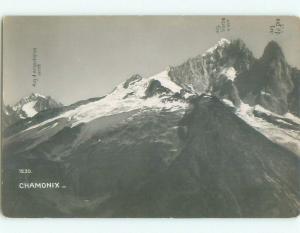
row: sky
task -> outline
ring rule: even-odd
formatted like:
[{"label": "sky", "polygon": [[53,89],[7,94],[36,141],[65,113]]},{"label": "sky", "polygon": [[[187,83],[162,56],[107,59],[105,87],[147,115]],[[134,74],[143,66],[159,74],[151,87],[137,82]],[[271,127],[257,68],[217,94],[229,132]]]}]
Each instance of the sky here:
[{"label": "sky", "polygon": [[[222,16],[71,16],[52,16],[45,17],[33,16],[4,17],[3,26],[3,100],[5,104],[13,105],[21,98],[34,92],[49,96],[66,105],[80,100],[104,95],[110,92],[115,86],[124,81],[134,74],[139,74],[144,77],[148,77],[162,71],[170,65],[178,65],[188,59],[204,52],[222,38],[233,39],[239,38],[243,40],[256,57],[260,57],[266,44],[271,40],[277,41],[282,48],[289,64],[300,68],[300,23],[299,18],[293,17],[223,16],[230,21],[230,26],[225,22],[225,32],[216,32],[217,25],[222,25]],[[285,25],[282,34],[270,34],[270,26],[276,25],[276,18],[280,18],[280,24]],[[33,87],[33,74],[38,79]]]}]

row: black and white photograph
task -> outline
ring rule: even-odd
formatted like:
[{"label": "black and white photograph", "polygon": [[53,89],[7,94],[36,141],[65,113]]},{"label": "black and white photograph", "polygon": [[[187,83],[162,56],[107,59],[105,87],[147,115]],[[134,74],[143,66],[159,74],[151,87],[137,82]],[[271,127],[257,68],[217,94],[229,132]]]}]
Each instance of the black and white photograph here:
[{"label": "black and white photograph", "polygon": [[290,218],[299,216],[300,197],[300,19],[294,16],[221,16],[8,16],[3,19],[2,32],[2,99],[1,134],[2,144],[1,167],[1,191],[2,211],[5,216],[15,218],[198,218]]}]

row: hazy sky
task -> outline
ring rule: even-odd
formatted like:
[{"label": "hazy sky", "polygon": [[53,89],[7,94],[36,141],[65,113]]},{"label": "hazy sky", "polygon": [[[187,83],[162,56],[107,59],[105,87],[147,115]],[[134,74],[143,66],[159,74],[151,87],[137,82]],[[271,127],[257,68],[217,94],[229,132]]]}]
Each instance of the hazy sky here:
[{"label": "hazy sky", "polygon": [[[270,26],[275,24],[276,17],[225,17],[230,20],[230,31],[217,33],[216,26],[221,24],[221,17],[178,16],[166,17],[159,16],[103,17],[83,16],[79,17],[5,17],[3,28],[3,64],[4,104],[13,104],[23,96],[36,92],[53,97],[64,104],[69,104],[78,100],[104,95],[109,92],[118,84],[128,78],[133,74],[138,73],[145,77],[158,73],[163,70],[169,65],[177,65],[192,57],[204,52],[222,38],[232,39],[241,38],[253,52],[257,58],[261,55],[266,44],[271,40],[276,40],[281,46],[289,63],[300,68],[300,20],[294,17],[280,17],[285,30],[279,35],[274,35],[269,32]],[[41,74],[35,88],[32,86],[33,48],[36,48],[37,64],[41,64]]]}]

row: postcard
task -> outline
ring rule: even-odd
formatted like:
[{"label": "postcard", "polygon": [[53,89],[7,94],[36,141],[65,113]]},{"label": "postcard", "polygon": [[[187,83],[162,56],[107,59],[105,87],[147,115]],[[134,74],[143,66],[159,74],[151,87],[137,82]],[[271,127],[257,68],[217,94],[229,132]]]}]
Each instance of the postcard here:
[{"label": "postcard", "polygon": [[2,62],[1,173],[2,211],[5,216],[33,218],[41,217],[126,218],[227,218],[295,217],[299,215],[300,199],[300,68],[300,19],[292,16],[8,16],[3,19]]}]

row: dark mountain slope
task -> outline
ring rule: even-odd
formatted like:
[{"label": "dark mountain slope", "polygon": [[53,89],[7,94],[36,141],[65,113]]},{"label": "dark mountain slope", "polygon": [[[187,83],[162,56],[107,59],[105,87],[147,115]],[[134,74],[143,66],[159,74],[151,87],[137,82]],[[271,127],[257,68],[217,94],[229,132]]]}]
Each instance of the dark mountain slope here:
[{"label": "dark mountain slope", "polygon": [[234,67],[237,71],[238,73],[242,73],[248,71],[252,66],[257,59],[255,58],[253,54],[246,45],[241,39],[237,39],[232,41],[231,42],[224,50],[223,55],[220,62],[223,65],[230,66]]},{"label": "dark mountain slope", "polygon": [[194,108],[181,120],[183,146],[182,152],[170,166],[151,181],[125,199],[120,195],[110,203],[119,203],[113,216],[150,217],[262,217],[298,216],[299,211],[299,157],[271,142],[232,113],[229,107],[225,107],[217,98],[203,97],[194,101]]},{"label": "dark mountain slope", "polygon": [[[4,210],[7,215],[34,216],[72,216],[115,217],[264,217],[297,216],[299,208],[299,157],[270,141],[235,115],[232,109],[214,97],[204,95],[193,100],[193,106],[182,119],[182,112],[147,111],[126,113],[100,118],[86,124],[82,124],[72,128],[67,127],[47,140],[30,149],[20,147],[7,147],[5,151],[6,156],[4,160],[6,167],[4,174],[5,180]],[[18,167],[34,167],[34,173],[30,175],[30,182],[56,180],[68,188],[50,191],[36,190],[18,190],[14,188],[21,181],[15,173]]]},{"label": "dark mountain slope", "polygon": [[[72,128],[66,127],[45,141],[28,150],[28,146],[35,142],[28,137],[17,146],[6,146],[4,152],[7,156],[3,159],[6,166],[4,174],[5,180],[5,202],[4,210],[7,215],[46,216],[98,216],[109,217],[116,211],[112,206],[112,210],[101,208],[109,198],[124,194],[125,199],[128,192],[148,181],[156,174],[169,165],[177,157],[180,146],[176,125],[183,115],[183,111],[173,112],[160,112],[148,110],[149,111],[123,113],[97,119],[87,124],[82,124]],[[31,181],[57,180],[66,185],[66,189],[49,191],[29,190],[19,190],[15,188],[18,182],[22,181],[15,172],[18,167],[29,167],[34,168],[34,172],[30,176]]]}]

